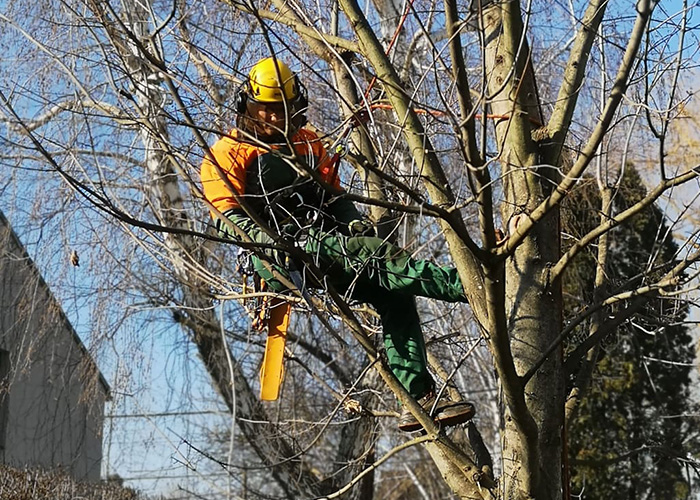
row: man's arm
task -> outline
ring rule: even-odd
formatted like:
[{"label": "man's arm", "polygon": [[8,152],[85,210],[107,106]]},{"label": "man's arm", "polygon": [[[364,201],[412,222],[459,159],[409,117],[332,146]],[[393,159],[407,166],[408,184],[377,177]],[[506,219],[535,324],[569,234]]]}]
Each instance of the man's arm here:
[{"label": "man's arm", "polygon": [[[262,230],[243,210],[239,209],[231,210],[224,213],[226,217],[246,234],[254,243],[269,244],[274,244],[275,242],[273,238]],[[235,240],[240,240],[239,236],[223,221],[218,224],[220,233],[221,231],[226,236]]]},{"label": "man's arm", "polygon": [[324,211],[337,225],[342,233],[352,236],[359,235],[371,236],[375,234],[373,225],[369,219],[359,211],[353,202],[343,196],[345,190],[341,187],[338,173],[339,161],[338,156],[331,156],[323,146],[318,136],[313,130],[303,129],[300,133],[311,147],[314,155],[319,163],[318,170],[322,180],[334,187],[340,193],[331,198],[330,202],[325,205]]},{"label": "man's arm", "polygon": [[332,216],[341,226],[346,226],[354,220],[360,220],[365,218],[363,214],[359,211],[353,202],[346,198],[342,194],[334,198],[327,206],[328,214]]}]

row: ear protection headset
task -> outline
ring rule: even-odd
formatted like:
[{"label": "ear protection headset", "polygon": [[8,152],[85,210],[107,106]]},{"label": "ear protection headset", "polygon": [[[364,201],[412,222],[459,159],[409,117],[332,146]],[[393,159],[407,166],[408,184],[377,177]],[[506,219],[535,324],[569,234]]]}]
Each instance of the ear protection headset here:
[{"label": "ear protection headset", "polygon": [[246,88],[248,85],[246,78],[246,82],[241,84],[236,91],[234,105],[236,113],[241,114],[245,114],[247,106],[248,94]]}]

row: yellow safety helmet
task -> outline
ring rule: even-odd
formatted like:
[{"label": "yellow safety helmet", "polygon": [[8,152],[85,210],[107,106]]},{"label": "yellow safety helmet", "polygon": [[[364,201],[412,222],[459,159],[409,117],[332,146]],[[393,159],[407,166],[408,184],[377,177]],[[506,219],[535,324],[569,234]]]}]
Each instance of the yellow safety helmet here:
[{"label": "yellow safety helmet", "polygon": [[255,64],[248,75],[249,93],[249,97],[255,101],[269,103],[292,101],[299,97],[299,90],[296,76],[286,64],[274,58],[270,57],[262,60]]}]

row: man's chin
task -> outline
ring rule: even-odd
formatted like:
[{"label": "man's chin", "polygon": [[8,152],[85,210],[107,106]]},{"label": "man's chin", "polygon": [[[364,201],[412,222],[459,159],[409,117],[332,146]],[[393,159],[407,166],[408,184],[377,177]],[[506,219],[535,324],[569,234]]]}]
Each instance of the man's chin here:
[{"label": "man's chin", "polygon": [[274,127],[270,127],[266,126],[267,127],[263,127],[263,132],[262,130],[263,135],[270,136],[268,137],[275,136],[282,136],[284,135],[283,131],[279,129]]}]

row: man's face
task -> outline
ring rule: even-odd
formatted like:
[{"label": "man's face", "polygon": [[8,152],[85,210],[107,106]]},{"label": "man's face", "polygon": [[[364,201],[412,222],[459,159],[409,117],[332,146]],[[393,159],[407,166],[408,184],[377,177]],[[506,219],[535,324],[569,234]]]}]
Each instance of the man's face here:
[{"label": "man's face", "polygon": [[285,110],[285,103],[264,103],[248,100],[247,105],[247,112],[249,117],[253,119],[257,133],[264,136],[272,136],[286,133],[287,116],[291,111],[291,106],[288,104]]}]

